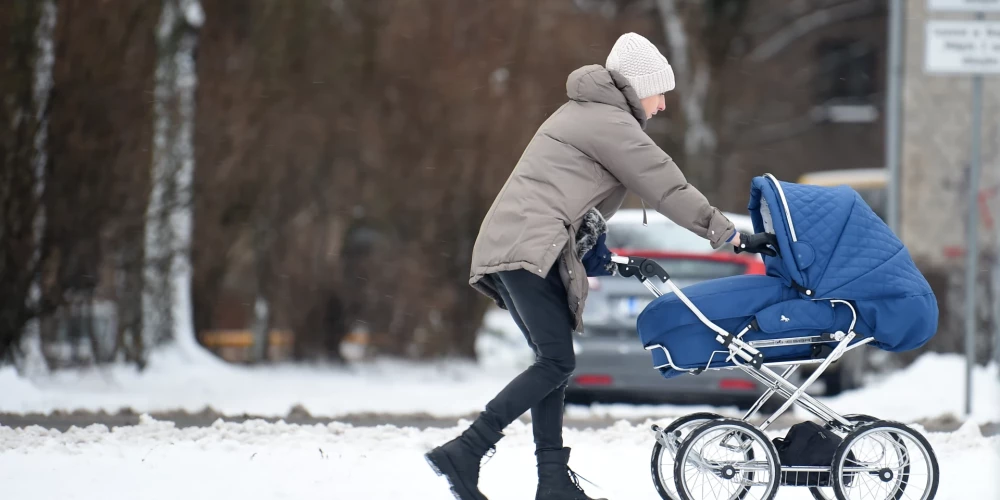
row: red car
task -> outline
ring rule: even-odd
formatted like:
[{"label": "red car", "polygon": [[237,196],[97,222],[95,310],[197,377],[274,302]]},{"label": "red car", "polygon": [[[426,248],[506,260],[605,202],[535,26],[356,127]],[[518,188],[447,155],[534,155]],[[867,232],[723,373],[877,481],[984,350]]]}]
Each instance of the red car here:
[{"label": "red car", "polygon": [[[651,354],[643,349],[635,328],[637,315],[656,297],[637,280],[614,276],[590,278],[591,287],[585,307],[583,336],[576,337],[576,369],[566,393],[569,403],[622,402],[689,403],[746,406],[753,403],[765,389],[742,371],[710,371],[698,375],[664,379],[653,367]],[[730,247],[715,251],[705,240],[674,224],[664,217],[650,212],[648,226],[642,226],[640,214],[626,212],[621,219],[617,214],[609,221],[608,246],[618,255],[653,258],[670,274],[673,282],[682,288],[696,282],[741,274],[764,274],[765,268],[759,256],[754,254],[735,254]],[[740,230],[752,232],[752,228],[737,226]],[[664,284],[660,291],[668,292]],[[749,223],[748,218],[739,222]]]}]

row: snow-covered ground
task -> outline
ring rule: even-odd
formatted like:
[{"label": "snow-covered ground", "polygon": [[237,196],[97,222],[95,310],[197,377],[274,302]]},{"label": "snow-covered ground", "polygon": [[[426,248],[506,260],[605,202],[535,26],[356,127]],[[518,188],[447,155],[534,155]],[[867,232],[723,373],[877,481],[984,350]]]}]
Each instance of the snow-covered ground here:
[{"label": "snow-covered ground", "polygon": [[[241,424],[217,422],[213,427],[176,429],[173,424],[144,418],[140,425],[111,429],[96,425],[63,433],[35,427],[17,430],[0,426],[0,482],[4,498],[18,499],[37,498],[100,500],[174,500],[183,498],[296,499],[450,499],[447,484],[427,467],[421,455],[428,449],[457,435],[463,427],[421,430],[388,426],[355,428],[344,424],[301,426],[251,421]],[[623,422],[607,429],[566,431],[565,444],[573,448],[570,466],[601,488],[588,487],[588,492],[616,500],[659,499],[648,472],[652,438],[647,424],[632,426]],[[971,422],[953,433],[927,434],[942,467],[938,500],[996,499],[1000,493],[1000,437],[985,438]],[[490,500],[534,498],[535,474],[531,428],[515,421],[483,467],[481,487]],[[807,499],[809,494],[802,488],[785,488],[776,496],[780,500]]]},{"label": "snow-covered ground", "polygon": [[138,412],[181,410],[198,411],[209,406],[226,415],[285,416],[294,405],[301,405],[315,416],[335,416],[359,412],[412,413],[426,412],[436,416],[464,415],[481,404],[484,393],[498,390],[516,373],[513,368],[487,370],[468,362],[443,362],[426,365],[393,361],[381,361],[346,367],[273,366],[252,368],[214,363],[188,365],[179,361],[173,352],[157,353],[143,374],[128,366],[113,366],[101,369],[69,370],[31,379],[20,378],[12,368],[0,368],[0,412],[49,412],[55,410],[103,410],[114,412],[121,408],[131,408]]},{"label": "snow-covered ground", "polygon": [[[286,416],[291,408],[299,405],[318,418],[363,413],[421,414],[447,418],[467,416],[481,410],[482,406],[519,371],[520,362],[513,353],[507,361],[483,366],[467,362],[442,362],[425,365],[393,361],[381,361],[346,367],[322,367],[284,366],[249,368],[214,362],[189,363],[170,351],[158,353],[144,374],[137,373],[133,367],[115,366],[100,369],[67,371],[28,379],[19,376],[12,367],[0,368],[0,412],[18,413],[85,410],[115,412],[129,407],[137,413],[182,410],[197,412],[209,407],[224,415]],[[908,422],[950,415],[964,421],[964,359],[957,355],[925,354],[908,368],[869,382],[864,388],[823,400],[840,413],[862,413]],[[1000,422],[1000,383],[996,365],[975,367],[973,381],[974,396],[971,420],[978,423]],[[575,417],[637,418],[675,416],[699,410],[691,406],[654,406],[596,405],[592,407],[569,407],[568,414]],[[723,413],[735,413],[736,409],[724,409]]]},{"label": "snow-covered ground", "polygon": [[[138,426],[109,429],[98,425],[61,432],[34,427],[14,429],[0,425],[0,498],[158,499],[197,498],[240,498],[244,500],[288,498],[450,499],[446,483],[431,472],[421,457],[426,450],[458,434],[467,422],[448,428],[353,427],[342,423],[302,426],[253,420],[242,424],[217,422],[213,427],[177,429],[173,424],[144,417]],[[486,321],[498,334],[481,336],[479,348],[485,355],[483,363],[443,362],[425,365],[381,360],[347,367],[294,366],[240,367],[169,350],[157,353],[143,374],[123,365],[22,378],[11,368],[0,369],[0,413],[131,409],[138,412],[213,409],[227,415],[285,416],[297,404],[316,416],[332,417],[369,412],[388,414],[417,413],[456,418],[478,412],[484,403],[531,359],[517,332],[511,332],[500,315]],[[1000,496],[1000,436],[983,437],[977,423],[1000,422],[1000,387],[996,365],[975,368],[973,413],[969,419],[963,415],[965,361],[958,355],[926,354],[906,369],[869,382],[864,388],[824,400],[841,413],[861,412],[908,423],[950,415],[966,423],[955,433],[926,433],[943,467],[939,499],[985,499]],[[705,408],[689,406],[657,406],[599,405],[589,408],[570,407],[570,417],[651,418],[636,426],[624,421],[602,429],[566,430],[565,443],[573,449],[573,469],[602,487],[589,492],[615,499],[658,499],[649,476],[650,422],[665,424],[675,417]],[[483,468],[482,488],[491,499],[532,498],[535,478],[531,427],[519,421],[509,426],[497,452]],[[810,499],[806,490],[787,488],[778,493],[778,500]]]}]

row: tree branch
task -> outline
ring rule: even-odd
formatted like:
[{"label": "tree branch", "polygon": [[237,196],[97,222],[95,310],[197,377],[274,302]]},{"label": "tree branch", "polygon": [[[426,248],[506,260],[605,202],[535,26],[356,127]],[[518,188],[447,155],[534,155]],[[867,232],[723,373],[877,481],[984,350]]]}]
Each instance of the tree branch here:
[{"label": "tree branch", "polygon": [[811,111],[805,114],[788,120],[779,122],[753,126],[745,128],[745,132],[734,139],[733,144],[742,147],[752,147],[789,139],[807,131],[816,125],[817,119],[815,112]]},{"label": "tree branch", "polygon": [[748,56],[748,60],[752,62],[764,62],[779,53],[800,38],[818,29],[838,23],[865,17],[878,11],[882,4],[873,0],[856,0],[851,2],[812,12],[799,18],[785,28],[777,31],[754,49]]},{"label": "tree branch", "polygon": [[675,0],[657,0],[658,9],[671,56],[670,61],[678,84],[676,89],[680,96],[681,106],[687,125],[684,136],[685,154],[690,157],[705,151],[714,151],[717,145],[716,134],[705,117],[705,105],[708,95],[708,89],[711,81],[710,68],[707,63],[700,64],[693,72],[686,30],[682,19],[677,10]]}]

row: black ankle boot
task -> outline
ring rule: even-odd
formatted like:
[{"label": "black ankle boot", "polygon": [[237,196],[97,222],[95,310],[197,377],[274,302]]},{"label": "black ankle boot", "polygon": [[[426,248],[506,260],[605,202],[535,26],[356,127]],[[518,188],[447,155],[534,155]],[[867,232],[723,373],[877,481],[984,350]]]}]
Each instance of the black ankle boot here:
[{"label": "black ankle boot", "polygon": [[575,472],[568,468],[568,460],[571,448],[563,448],[556,450],[542,450],[536,451],[538,474],[538,487],[536,493],[536,500],[596,500],[587,496],[579,484],[579,478]]},{"label": "black ankle boot", "polygon": [[478,484],[481,460],[488,451],[495,451],[494,445],[503,435],[498,431],[492,429],[480,419],[476,421],[458,437],[436,448],[425,454],[425,458],[437,474],[445,476],[448,480],[455,498],[459,500],[488,500],[478,489]]}]

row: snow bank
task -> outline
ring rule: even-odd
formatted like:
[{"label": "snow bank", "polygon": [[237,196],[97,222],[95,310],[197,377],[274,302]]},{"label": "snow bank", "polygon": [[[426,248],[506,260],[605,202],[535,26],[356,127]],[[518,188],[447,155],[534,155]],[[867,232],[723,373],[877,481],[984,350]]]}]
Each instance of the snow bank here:
[{"label": "snow bank", "polygon": [[[19,377],[12,368],[0,368],[0,411],[17,413],[85,410],[114,412],[128,407],[138,413],[184,410],[195,413],[209,407],[224,415],[286,416],[291,408],[300,405],[316,417],[335,417],[358,413],[425,414],[436,417],[457,418],[474,414],[532,359],[519,331],[498,314],[487,324],[494,334],[481,336],[478,346],[486,355],[482,364],[458,361],[415,363],[384,360],[344,367],[291,365],[256,367],[234,366],[214,360],[194,362],[179,350],[158,351],[143,374],[128,366],[66,371],[29,378]],[[869,413],[881,418],[911,422],[950,415],[964,421],[964,360],[961,356],[928,353],[903,370],[869,382],[864,388],[823,400],[840,413]],[[697,406],[659,406],[595,405],[591,407],[568,407],[567,414],[574,418],[628,418],[635,421],[651,417],[671,417],[712,408]],[[974,369],[974,398],[972,422],[1000,422],[1000,385],[996,365]],[[713,408],[726,415],[741,415],[736,408]]]},{"label": "snow bank", "polygon": [[[253,421],[240,424],[218,422],[211,427],[176,429],[172,423],[143,418],[139,426],[110,429],[97,425],[62,433],[34,427],[18,430],[0,426],[0,478],[5,498],[74,498],[86,500],[209,498],[238,498],[245,500],[288,498],[381,499],[410,498],[450,500],[446,481],[432,474],[421,456],[426,450],[459,434],[466,422],[454,428],[421,430],[388,426],[355,428],[344,424],[303,426]],[[571,467],[601,488],[588,487],[588,492],[616,499],[657,500],[649,473],[649,455],[653,442],[647,424],[633,426],[621,423],[603,430],[566,431],[566,445],[572,447]],[[927,433],[942,466],[941,488],[937,500],[964,500],[972,498],[996,498],[1000,491],[995,472],[1000,469],[1000,437],[983,438],[975,425],[968,424],[955,433]],[[531,427],[515,422],[483,468],[481,488],[493,500],[534,497],[535,477]],[[804,489],[788,488],[779,491],[778,500],[810,499]]]},{"label": "snow bank", "polygon": [[41,391],[27,379],[20,377],[16,370],[13,366],[0,367],[0,401],[2,401],[3,410],[11,412],[21,412],[25,402],[37,401],[43,397]]},{"label": "snow bank", "polygon": [[21,413],[84,410],[113,412],[129,407],[139,413],[178,410],[194,412],[210,407],[225,415],[251,414],[266,417],[283,417],[297,404],[317,416],[334,416],[365,412],[396,413],[426,413],[433,416],[464,416],[484,404],[484,394],[500,390],[517,372],[514,368],[485,370],[473,363],[457,361],[421,364],[397,361],[380,361],[354,366],[315,366],[295,365],[247,367],[215,362],[191,363],[186,352],[169,350],[155,354],[142,374],[130,366],[115,365],[110,367],[62,371],[31,379],[20,378],[12,368],[0,369],[0,412]]},{"label": "snow bank", "polygon": [[[907,421],[951,415],[960,420],[965,420],[965,375],[966,365],[964,357],[952,354],[927,353],[903,370],[891,374],[881,379],[871,380],[861,389],[822,400],[840,413],[869,413],[879,417]],[[972,381],[973,391],[971,421],[978,423],[1000,422],[1000,380],[996,363],[986,367],[974,366]]]}]

